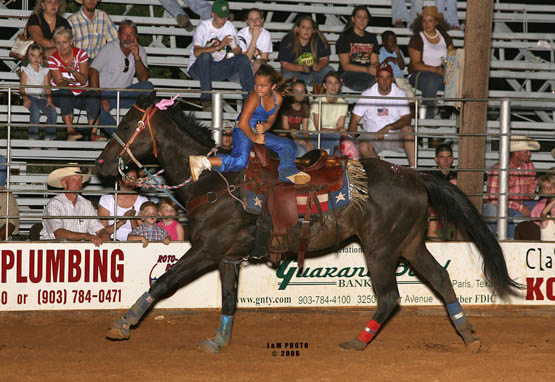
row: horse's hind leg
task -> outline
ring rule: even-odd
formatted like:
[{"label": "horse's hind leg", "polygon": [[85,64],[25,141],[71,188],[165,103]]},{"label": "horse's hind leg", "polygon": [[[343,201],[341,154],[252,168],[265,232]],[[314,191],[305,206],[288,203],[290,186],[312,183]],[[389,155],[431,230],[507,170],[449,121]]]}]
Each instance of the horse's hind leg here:
[{"label": "horse's hind leg", "polygon": [[418,250],[405,254],[405,258],[410,262],[414,270],[421,276],[428,281],[435,291],[441,295],[450,317],[457,331],[464,341],[467,348],[473,352],[479,351],[481,345],[480,340],[472,335],[472,326],[468,321],[464,312],[456,296],[448,273],[437,261],[428,250],[423,242]]},{"label": "horse's hind leg", "polygon": [[379,261],[372,260],[368,260],[368,255],[366,255],[368,268],[370,272],[372,285],[376,294],[377,300],[377,310],[365,327],[354,340],[340,344],[341,348],[352,350],[364,350],[368,344],[374,337],[393,310],[399,304],[399,294],[395,274],[395,270],[398,256],[389,255],[381,256],[374,256],[374,258],[379,258]]},{"label": "horse's hind leg", "polygon": [[215,332],[214,337],[204,340],[200,345],[201,349],[209,353],[218,353],[220,348],[227,346],[230,342],[233,322],[233,316],[236,308],[237,298],[238,278],[239,274],[240,264],[236,262],[228,262],[224,260],[219,263],[219,269],[222,291],[222,312],[220,318],[220,323],[218,328]]}]

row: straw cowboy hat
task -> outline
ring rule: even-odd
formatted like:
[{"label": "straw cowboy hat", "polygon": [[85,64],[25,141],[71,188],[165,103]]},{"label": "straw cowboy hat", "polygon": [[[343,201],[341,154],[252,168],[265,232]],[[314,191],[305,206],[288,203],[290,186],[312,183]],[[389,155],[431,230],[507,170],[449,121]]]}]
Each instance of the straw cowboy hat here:
[{"label": "straw cowboy hat", "polygon": [[427,16],[431,16],[435,18],[436,19],[443,18],[443,14],[439,12],[436,6],[430,5],[432,6],[424,6],[422,9],[421,15],[422,17]]},{"label": "straw cowboy hat", "polygon": [[79,167],[63,167],[65,168],[60,168],[53,171],[49,174],[47,180],[47,184],[53,187],[59,188],[63,188],[61,181],[65,178],[69,176],[77,175],[81,175],[83,183],[87,182],[90,178],[91,174],[87,173],[83,173]]},{"label": "straw cowboy hat", "polygon": [[510,152],[523,151],[536,151],[540,149],[540,143],[530,138],[525,136],[516,135],[511,137],[510,142]]}]

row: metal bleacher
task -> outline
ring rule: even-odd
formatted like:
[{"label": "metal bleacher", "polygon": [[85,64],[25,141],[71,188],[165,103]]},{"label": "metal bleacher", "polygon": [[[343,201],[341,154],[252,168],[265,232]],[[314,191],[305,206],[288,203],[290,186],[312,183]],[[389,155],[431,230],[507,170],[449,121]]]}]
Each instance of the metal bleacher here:
[{"label": "metal bleacher", "polygon": [[[555,3],[550,5],[534,4],[533,0],[519,4],[495,0],[494,9],[489,96],[496,98],[515,98],[511,103],[513,133],[531,135],[548,145],[555,140],[553,133],[555,113],[555,33],[544,33],[553,22],[555,14]],[[145,47],[150,68],[173,68],[178,72],[186,73],[190,55],[192,33],[178,27],[174,19],[161,8],[158,0],[134,0],[132,5],[126,0],[103,0],[100,9],[113,4],[126,7],[122,14],[110,16],[116,24],[129,17],[137,23],[140,36],[146,36],[149,43]],[[310,13],[318,20],[321,30],[331,44],[331,65],[338,68],[335,44],[351,14],[353,6],[353,0],[334,0],[330,3],[319,0],[277,0],[252,2],[230,1],[232,12],[241,17],[246,9],[256,7],[266,12],[265,28],[271,32],[275,50],[270,56],[271,64],[278,69],[277,54],[280,41],[292,27],[294,19],[299,13]],[[28,141],[24,139],[11,139],[13,161],[37,160],[60,163],[77,161],[92,164],[106,143],[101,142]],[[16,73],[19,62],[8,56],[13,40],[23,29],[31,11],[15,7],[19,2],[0,8],[0,84],[4,93],[7,86],[14,86],[11,91],[17,91],[18,77]],[[406,47],[413,32],[407,28],[391,28],[391,0],[358,0],[357,4],[366,4],[373,16],[368,31],[378,35],[379,42],[382,31],[395,30],[400,47]],[[35,209],[43,205],[47,197],[31,193],[45,187],[44,175],[26,173],[12,179],[22,191],[17,200],[24,209],[39,216]],[[154,77],[150,79],[157,88],[165,89],[158,94],[165,96],[178,93],[186,100],[199,101],[199,82],[188,79]],[[452,136],[457,150],[457,120],[453,115],[450,119],[418,120],[420,134]],[[241,106],[238,83],[216,82],[213,89],[226,91],[223,119],[235,119]],[[491,135],[499,132],[499,101],[489,101],[487,131]],[[533,160],[538,168],[547,169],[553,166],[553,159],[549,151],[534,153]],[[11,109],[11,123],[23,124],[28,122],[28,112],[23,106],[13,105]],[[434,166],[432,149],[420,148],[418,166],[424,168]],[[408,163],[403,153],[386,152],[384,159],[403,165]],[[456,48],[464,47],[464,31],[449,31]],[[84,191],[100,194],[102,187],[98,180],[94,178]],[[0,103],[0,126],[6,126],[8,105]],[[466,1],[458,1],[458,17],[464,23],[466,16]],[[497,162],[497,153],[489,149],[486,155],[486,166]],[[357,92],[344,88],[343,92],[349,103],[355,103]],[[209,121],[212,115],[199,110],[195,113],[200,120]],[[0,139],[0,155],[5,153],[8,142]],[[234,24],[238,29],[244,27],[245,23],[236,16]],[[192,24],[198,23],[198,19],[192,18]],[[78,122],[85,122],[82,115]]]}]

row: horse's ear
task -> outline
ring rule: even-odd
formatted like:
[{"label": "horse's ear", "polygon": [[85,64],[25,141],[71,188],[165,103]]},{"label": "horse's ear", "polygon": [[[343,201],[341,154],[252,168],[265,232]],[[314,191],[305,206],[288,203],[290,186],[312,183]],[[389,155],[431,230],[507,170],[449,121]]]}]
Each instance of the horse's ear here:
[{"label": "horse's ear", "polygon": [[144,93],[139,96],[136,101],[137,106],[138,106],[144,109],[145,108],[154,103],[154,102],[156,98],[156,91],[153,91],[149,93]]}]

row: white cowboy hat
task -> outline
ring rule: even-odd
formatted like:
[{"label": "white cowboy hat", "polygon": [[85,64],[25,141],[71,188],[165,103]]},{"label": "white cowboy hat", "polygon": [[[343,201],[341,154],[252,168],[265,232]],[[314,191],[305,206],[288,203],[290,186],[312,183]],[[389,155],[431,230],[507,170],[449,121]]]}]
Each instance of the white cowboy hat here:
[{"label": "white cowboy hat", "polygon": [[47,182],[50,186],[58,188],[63,188],[61,181],[65,178],[69,176],[77,175],[81,175],[83,183],[87,182],[90,178],[91,174],[81,172],[81,169],[78,167],[63,167],[65,168],[60,168],[53,171],[48,175]]},{"label": "white cowboy hat", "polygon": [[530,150],[532,151],[536,151],[540,149],[540,143],[530,138],[525,136],[516,135],[511,137],[510,142],[510,152],[522,151],[526,151]]}]

